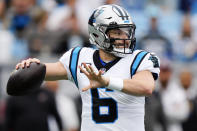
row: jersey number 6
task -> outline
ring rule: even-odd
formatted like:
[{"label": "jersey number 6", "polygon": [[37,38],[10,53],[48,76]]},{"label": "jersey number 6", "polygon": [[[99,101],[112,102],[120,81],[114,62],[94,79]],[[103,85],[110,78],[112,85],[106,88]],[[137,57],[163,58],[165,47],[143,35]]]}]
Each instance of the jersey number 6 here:
[{"label": "jersey number 6", "polygon": [[[117,103],[114,99],[110,98],[99,98],[99,88],[95,88],[97,89],[91,89],[92,103],[92,118],[95,122],[99,124],[104,123],[113,123],[118,117]],[[100,108],[102,108],[103,107],[108,108],[108,113],[103,114],[100,112]],[[112,92],[112,90],[105,89],[107,90],[105,91],[109,91]]]}]

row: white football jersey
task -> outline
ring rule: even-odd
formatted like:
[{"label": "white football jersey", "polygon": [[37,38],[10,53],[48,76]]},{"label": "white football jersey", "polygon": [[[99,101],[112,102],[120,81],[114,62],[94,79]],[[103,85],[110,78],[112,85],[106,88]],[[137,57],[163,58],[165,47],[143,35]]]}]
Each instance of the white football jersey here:
[{"label": "white football jersey", "polygon": [[89,81],[85,74],[81,72],[78,66],[84,63],[89,64],[93,67],[95,71],[102,70],[106,73],[102,74],[107,77],[116,77],[124,79],[132,78],[133,75],[137,72],[145,70],[149,70],[152,73],[155,80],[158,78],[160,70],[159,69],[159,61],[157,57],[153,54],[141,50],[137,50],[123,58],[118,58],[113,61],[106,64],[102,63],[99,56],[99,51],[91,48],[83,48],[78,47],[71,49],[67,52],[60,58],[60,62],[63,64],[67,71],[68,79],[74,82],[78,88],[80,92],[82,100],[83,105],[82,110],[82,120],[81,131],[132,131],[144,131],[144,111],[145,97],[141,97],[127,94],[119,91],[106,89],[105,87],[101,87],[96,89],[91,89],[82,93],[82,88],[83,88],[89,85]]}]

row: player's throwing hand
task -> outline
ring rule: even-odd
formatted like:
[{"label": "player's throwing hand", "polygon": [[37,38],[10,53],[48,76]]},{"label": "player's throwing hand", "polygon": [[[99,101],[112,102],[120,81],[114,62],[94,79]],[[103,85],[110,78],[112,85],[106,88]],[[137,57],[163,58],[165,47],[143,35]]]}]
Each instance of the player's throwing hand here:
[{"label": "player's throwing hand", "polygon": [[20,68],[22,68],[29,67],[31,63],[36,62],[34,63],[40,64],[40,60],[35,58],[30,58],[26,60],[24,60],[16,65],[15,69],[18,70]]},{"label": "player's throwing hand", "polygon": [[106,86],[109,84],[109,79],[102,76],[102,72],[103,73],[100,69],[98,73],[95,72],[91,65],[86,65],[84,62],[83,64],[85,68],[85,71],[80,65],[79,67],[82,72],[87,76],[90,82],[90,85],[82,89],[82,91],[87,91],[88,89],[101,87]]}]

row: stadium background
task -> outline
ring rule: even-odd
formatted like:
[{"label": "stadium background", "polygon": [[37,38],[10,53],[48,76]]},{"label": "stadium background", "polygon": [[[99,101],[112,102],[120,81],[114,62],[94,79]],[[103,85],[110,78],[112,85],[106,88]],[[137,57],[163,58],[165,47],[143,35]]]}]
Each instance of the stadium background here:
[{"label": "stadium background", "polygon": [[[183,131],[182,123],[186,121],[193,116],[195,121],[197,115],[191,111],[197,112],[195,103],[196,99],[197,83],[196,81],[197,69],[197,1],[195,0],[109,0],[0,0],[0,130],[3,130],[6,118],[6,102],[9,97],[6,93],[6,84],[9,76],[17,63],[24,59],[35,57],[44,62],[55,62],[64,52],[73,47],[78,46],[90,46],[88,39],[88,34],[87,25],[88,19],[94,9],[103,4],[108,3],[117,3],[127,9],[131,15],[136,26],[137,48],[155,52],[160,57],[162,70],[172,72],[169,87],[173,89],[160,94],[162,107],[164,111],[165,122],[158,122],[157,119],[151,122],[153,130],[159,131],[163,128],[169,131]],[[60,81],[56,83],[49,84],[55,94],[58,108],[60,112],[65,130],[78,129],[80,121],[76,113],[81,110],[78,103],[79,95],[77,90],[72,83],[65,81]],[[180,76],[181,72],[187,72],[184,78],[187,82],[191,80],[191,85],[187,90],[182,87],[180,80]],[[156,91],[161,92],[161,84],[158,80],[156,87]],[[68,102],[62,106],[64,100]],[[175,115],[169,116],[172,111]],[[175,113],[186,114],[181,116]],[[177,95],[180,91],[182,95]],[[155,107],[153,103],[151,109]],[[156,26],[156,30],[152,29]],[[191,73],[191,77],[187,75]],[[190,110],[186,111],[187,107]],[[167,97],[171,99],[164,99]],[[56,131],[55,128],[51,130]],[[166,103],[172,103],[166,105]],[[196,131],[194,129],[190,131]],[[153,99],[153,101],[158,98]],[[73,114],[74,116],[68,114]]]}]

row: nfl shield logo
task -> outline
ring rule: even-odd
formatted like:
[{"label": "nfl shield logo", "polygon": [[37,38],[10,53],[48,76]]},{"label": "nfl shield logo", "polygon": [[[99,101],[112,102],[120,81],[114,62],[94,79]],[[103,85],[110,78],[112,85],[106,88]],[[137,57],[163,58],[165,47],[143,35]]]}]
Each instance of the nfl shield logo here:
[{"label": "nfl shield logo", "polygon": [[106,68],[101,68],[100,70],[102,71],[102,75],[106,72]]}]

